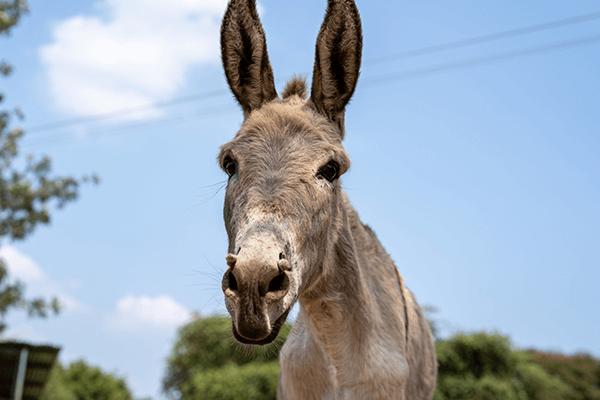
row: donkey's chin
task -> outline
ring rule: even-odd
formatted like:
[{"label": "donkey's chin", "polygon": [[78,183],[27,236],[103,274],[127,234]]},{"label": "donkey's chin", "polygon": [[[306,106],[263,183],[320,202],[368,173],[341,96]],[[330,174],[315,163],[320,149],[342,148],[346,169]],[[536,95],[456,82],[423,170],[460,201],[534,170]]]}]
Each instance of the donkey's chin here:
[{"label": "donkey's chin", "polygon": [[237,330],[232,320],[232,331],[235,339],[239,342],[244,344],[257,345],[265,345],[270,343],[274,341],[278,335],[281,328],[284,324],[289,313],[292,307],[291,306],[271,325],[271,331],[269,335],[262,339],[256,340],[246,338],[240,335]]}]

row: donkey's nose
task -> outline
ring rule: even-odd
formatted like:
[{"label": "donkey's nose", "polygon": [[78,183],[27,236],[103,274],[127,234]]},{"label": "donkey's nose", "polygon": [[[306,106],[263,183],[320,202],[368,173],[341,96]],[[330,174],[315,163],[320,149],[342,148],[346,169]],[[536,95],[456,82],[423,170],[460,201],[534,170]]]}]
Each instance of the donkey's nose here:
[{"label": "donkey's nose", "polygon": [[289,275],[290,265],[283,255],[277,251],[275,244],[257,240],[252,240],[244,245],[238,255],[228,254],[226,258],[229,267],[224,276],[222,286],[225,296],[229,299],[228,308],[232,314],[234,336],[240,341],[247,340],[251,343],[256,343],[268,337],[273,331],[273,323],[281,316],[272,314],[278,309],[277,305],[290,290],[290,279]]},{"label": "donkey's nose", "polygon": [[249,300],[257,295],[261,299],[265,299],[268,301],[276,301],[284,297],[288,291],[290,283],[289,274],[291,267],[289,262],[280,252],[280,259],[275,262],[270,260],[258,259],[240,259],[236,256],[232,254],[227,254],[226,259],[229,267],[223,278],[222,287],[225,295],[233,300],[240,300],[245,297]]}]

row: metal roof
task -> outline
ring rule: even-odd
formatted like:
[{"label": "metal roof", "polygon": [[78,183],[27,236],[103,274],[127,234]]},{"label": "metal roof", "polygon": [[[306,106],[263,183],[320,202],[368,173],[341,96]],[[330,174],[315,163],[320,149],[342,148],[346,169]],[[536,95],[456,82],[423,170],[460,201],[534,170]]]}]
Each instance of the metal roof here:
[{"label": "metal roof", "polygon": [[26,360],[25,368],[24,381],[22,392],[22,400],[39,400],[43,393],[44,388],[52,367],[57,357],[60,348],[46,345],[37,346],[25,343],[10,341],[0,341],[0,400],[11,400],[14,398],[18,384],[18,372],[20,359]]}]

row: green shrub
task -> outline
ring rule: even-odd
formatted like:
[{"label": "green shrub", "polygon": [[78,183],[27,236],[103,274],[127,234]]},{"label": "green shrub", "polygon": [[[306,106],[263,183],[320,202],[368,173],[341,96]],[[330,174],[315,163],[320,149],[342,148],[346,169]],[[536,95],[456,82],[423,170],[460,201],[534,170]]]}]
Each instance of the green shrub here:
[{"label": "green shrub", "polygon": [[[588,397],[580,397],[579,393],[564,382],[558,374],[553,375],[533,361],[545,362],[550,371],[553,364],[548,358],[540,357],[538,353],[518,352],[513,349],[508,338],[497,334],[475,333],[470,335],[459,334],[449,339],[435,344],[439,364],[437,385],[433,400],[494,400],[498,399],[515,400],[588,400]],[[594,363],[586,360],[587,374],[579,373],[591,380],[595,376]],[[559,362],[555,367],[555,371],[563,370],[567,367]],[[574,369],[581,368],[573,365]],[[572,375],[578,375],[572,371]]]},{"label": "green shrub", "polygon": [[43,393],[42,400],[77,400],[77,399],[72,390],[66,385],[64,375],[65,377],[65,371],[59,361],[56,361],[52,368]]},{"label": "green shrub", "polygon": [[453,375],[466,376],[470,374],[479,379],[485,374],[491,374],[502,377],[514,376],[516,364],[519,360],[513,351],[508,338],[500,335],[482,332],[471,334],[459,334],[449,339],[436,343],[436,350],[439,366],[438,371],[439,375]]},{"label": "green shrub", "polygon": [[527,398],[531,400],[559,400],[572,398],[573,394],[571,388],[567,385],[557,376],[553,376],[549,374],[540,366],[532,363],[523,362],[517,366],[517,374],[527,395]]},{"label": "green shrub", "polygon": [[254,366],[278,360],[279,351],[291,329],[291,324],[285,324],[274,342],[265,346],[251,346],[239,344],[233,337],[230,318],[219,316],[213,316],[206,318],[199,318],[195,321],[179,329],[177,339],[168,362],[166,374],[163,380],[163,391],[171,397],[181,399],[185,398],[192,399],[183,395],[185,386],[199,373],[217,368],[218,369],[233,364],[237,366],[242,366],[250,363]]},{"label": "green shrub", "polygon": [[70,364],[64,375],[65,382],[78,400],[131,400],[132,397],[124,379],[115,376],[104,372],[100,368],[88,365],[82,359]]},{"label": "green shrub", "polygon": [[446,376],[442,375],[438,375],[436,390],[433,397],[433,400],[443,400],[466,399],[471,399],[474,393],[475,379],[473,376],[460,376],[452,375]]},{"label": "green shrub", "polygon": [[530,362],[538,365],[551,375],[560,378],[570,389],[564,398],[570,400],[600,400],[600,363],[587,354],[581,354],[573,356],[568,356],[560,354],[535,351],[527,352]]},{"label": "green shrub", "polygon": [[490,375],[486,375],[476,382],[474,395],[471,399],[476,400],[527,400],[527,395],[522,386],[516,379],[508,379]]},{"label": "green shrub", "polygon": [[462,376],[454,375],[438,377],[437,387],[433,399],[436,400],[528,400],[527,394],[520,383],[514,379],[501,378],[493,375],[485,375],[478,380],[472,375]]},{"label": "green shrub", "polygon": [[249,363],[241,366],[234,364],[229,364],[223,367],[206,371],[197,372],[190,381],[185,383],[182,388],[183,398],[190,399],[217,400],[276,400],[276,394],[280,367],[276,360],[264,363]]},{"label": "green shrub", "polygon": [[[548,353],[515,351],[508,338],[499,334],[482,332],[470,334],[459,334],[435,344],[439,364],[437,385],[433,400],[600,400],[600,366],[598,362],[586,354],[572,357]],[[279,372],[278,353],[291,328],[289,324],[285,325],[277,340],[269,346],[244,346],[234,341],[231,331],[231,319],[224,317],[216,316],[198,320],[181,328],[168,365],[167,373],[163,383],[164,390],[170,397],[182,400],[275,399]],[[51,400],[73,400],[67,396]]]},{"label": "green shrub", "polygon": [[57,361],[54,365],[47,383],[42,400],[132,400],[131,393],[124,379],[103,371],[97,367],[88,365],[85,361],[80,360],[70,364],[68,368],[63,368],[61,364]]}]

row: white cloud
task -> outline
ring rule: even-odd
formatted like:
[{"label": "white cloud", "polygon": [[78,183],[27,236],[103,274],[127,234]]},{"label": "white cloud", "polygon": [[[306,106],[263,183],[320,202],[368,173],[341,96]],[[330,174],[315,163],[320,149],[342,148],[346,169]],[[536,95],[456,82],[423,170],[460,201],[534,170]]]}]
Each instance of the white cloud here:
[{"label": "white cloud", "polygon": [[2,335],[2,340],[13,340],[30,342],[39,343],[49,343],[48,339],[44,336],[33,330],[33,328],[29,325],[26,324],[15,327],[9,327]]},{"label": "white cloud", "polygon": [[70,294],[63,290],[64,285],[74,290],[70,279],[66,285],[54,279],[42,270],[38,264],[30,257],[20,252],[15,247],[8,245],[0,247],[0,256],[6,263],[9,273],[9,278],[18,279],[25,284],[26,298],[41,297],[48,299],[56,296],[65,308],[65,312],[78,311],[85,311],[89,308],[83,304]]},{"label": "white cloud", "polygon": [[6,263],[11,276],[20,279],[26,283],[37,282],[44,280],[46,276],[41,269],[35,262],[33,259],[28,256],[21,253],[15,248],[12,246],[8,245],[0,248],[0,256]]},{"label": "white cloud", "polygon": [[117,300],[116,311],[109,319],[109,324],[113,329],[121,331],[171,331],[181,325],[190,321],[192,314],[186,307],[179,303],[169,296],[163,295],[154,298],[146,296],[136,297],[132,295],[128,295]]},{"label": "white cloud", "polygon": [[167,98],[185,85],[185,74],[192,67],[204,64],[215,64],[219,62],[219,32],[220,20],[224,12],[227,0],[102,0],[97,3],[97,9],[103,11],[105,15],[87,16],[75,16],[57,24],[53,31],[53,42],[40,49],[40,57],[45,66],[51,92],[55,98],[57,106],[63,111],[81,115],[100,113],[150,103]]}]

